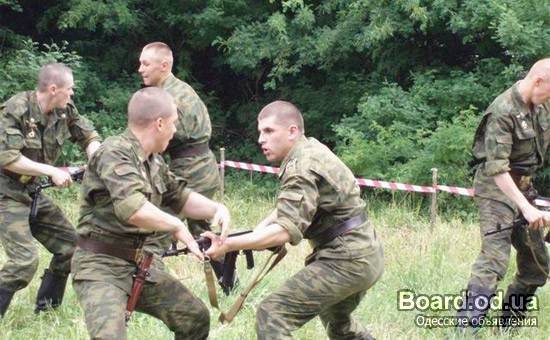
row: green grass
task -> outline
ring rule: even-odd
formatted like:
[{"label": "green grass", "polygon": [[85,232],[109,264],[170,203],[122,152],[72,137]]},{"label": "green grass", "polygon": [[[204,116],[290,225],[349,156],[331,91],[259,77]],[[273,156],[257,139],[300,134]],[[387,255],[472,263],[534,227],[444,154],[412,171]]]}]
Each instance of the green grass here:
[{"label": "green grass", "polygon": [[[446,217],[431,229],[427,220],[428,212],[406,201],[389,204],[376,201],[369,204],[369,214],[384,244],[385,256],[385,273],[377,284],[370,290],[354,314],[379,339],[436,339],[457,337],[453,329],[425,329],[416,327],[414,320],[419,311],[397,311],[397,292],[402,289],[411,289],[418,293],[429,294],[458,293],[464,288],[468,280],[470,268],[479,250],[479,231],[475,222],[464,222],[457,218]],[[67,288],[65,302],[57,311],[33,315],[34,301],[40,275],[36,275],[30,285],[16,294],[4,319],[0,323],[0,339],[88,339],[82,313],[71,285]],[[245,306],[232,324],[223,326],[217,322],[218,312],[211,309],[211,339],[255,339],[255,309],[262,299],[283,283],[285,279],[302,268],[304,258],[310,251],[306,241],[296,247],[289,247],[289,254],[250,295]],[[252,226],[273,208],[275,194],[271,184],[262,189],[244,177],[237,182],[231,181],[226,189],[225,201],[233,215],[234,225],[244,229]],[[201,266],[193,258],[181,257],[166,259],[168,269],[207,304],[208,299]],[[165,339],[172,338],[170,331],[157,319],[135,312],[128,328],[129,339]],[[521,329],[516,337],[536,339],[547,338],[550,333],[550,289],[546,286],[537,293],[540,300],[540,310],[533,313],[539,317],[539,327]],[[78,190],[74,188],[63,192],[54,190],[48,192],[56,198],[72,221],[76,221],[78,213],[76,201]],[[297,339],[327,339],[319,319],[314,319],[293,335]],[[508,339],[509,335],[495,334],[495,329],[484,329],[478,334],[479,339]],[[253,272],[245,269],[244,259],[239,259],[239,274],[241,285],[249,282]],[[505,289],[515,270],[514,254],[509,271],[500,287]],[[226,310],[235,299],[235,295],[228,297],[220,295],[222,309]],[[49,260],[51,255],[41,248],[40,274]],[[269,253],[256,253],[256,264],[262,263]],[[426,313],[432,315],[454,315],[454,311]],[[0,263],[4,263],[5,255],[0,251]]]}]

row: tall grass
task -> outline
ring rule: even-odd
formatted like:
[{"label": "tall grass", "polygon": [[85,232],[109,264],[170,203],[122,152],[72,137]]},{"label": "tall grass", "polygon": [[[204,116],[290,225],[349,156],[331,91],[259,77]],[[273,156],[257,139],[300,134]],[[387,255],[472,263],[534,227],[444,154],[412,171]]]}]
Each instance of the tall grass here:
[{"label": "tall grass", "polygon": [[[378,339],[436,339],[457,337],[455,330],[448,328],[425,329],[415,326],[415,318],[419,311],[399,311],[397,307],[397,291],[404,289],[409,289],[421,294],[434,294],[457,293],[464,289],[468,280],[470,268],[479,250],[479,233],[477,224],[471,219],[462,220],[450,215],[444,218],[431,229],[424,210],[410,200],[394,200],[390,203],[376,200],[369,203],[369,214],[384,244],[385,256],[385,273],[377,284],[370,290],[354,314]],[[0,339],[84,339],[88,337],[82,313],[71,286],[67,289],[64,303],[57,311],[33,315],[34,301],[40,275],[36,275],[30,286],[17,293],[4,319],[0,321]],[[303,260],[310,251],[306,241],[298,246],[289,248],[289,254],[250,295],[245,306],[232,324],[223,326],[217,322],[218,312],[211,309],[211,339],[255,339],[255,309],[259,302],[303,266]],[[234,225],[241,229],[249,228],[270,212],[274,205],[276,185],[270,180],[261,180],[262,186],[246,176],[238,176],[227,184],[225,201],[233,215]],[[207,303],[208,299],[201,267],[192,257],[167,258],[167,266],[180,281]],[[135,313],[128,327],[129,339],[168,339],[173,337],[170,331],[159,321],[147,315]],[[550,333],[550,291],[547,285],[538,292],[540,310],[532,313],[538,317],[539,327],[523,329],[518,330],[517,337],[537,339],[547,338]],[[73,222],[78,219],[77,188],[63,191],[51,190],[49,194],[56,199]],[[297,339],[327,339],[319,319],[314,319],[293,335]],[[478,339],[505,339],[511,336],[501,334],[495,329],[487,328],[478,333]],[[247,271],[243,259],[239,259],[238,267],[240,284],[245,286],[252,276],[252,271]],[[515,271],[514,252],[508,274],[500,286],[504,289]],[[50,254],[42,248],[39,274],[49,262]],[[227,309],[236,297],[234,293],[231,297],[221,296],[222,309]],[[261,252],[256,254],[256,264],[262,263],[268,254]],[[440,312],[423,312],[430,315],[453,315],[455,310]],[[5,261],[5,254],[0,251],[0,264]]]}]

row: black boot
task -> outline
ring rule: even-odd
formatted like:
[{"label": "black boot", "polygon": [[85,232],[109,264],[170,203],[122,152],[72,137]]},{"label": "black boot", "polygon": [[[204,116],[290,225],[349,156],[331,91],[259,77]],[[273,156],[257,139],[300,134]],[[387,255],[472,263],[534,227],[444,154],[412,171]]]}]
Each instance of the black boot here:
[{"label": "black boot", "polygon": [[510,286],[509,286],[503,299],[502,304],[502,319],[501,326],[503,331],[508,331],[517,326],[519,322],[527,316],[528,305],[533,299],[536,288],[520,289]]},{"label": "black boot", "polygon": [[60,275],[55,273],[48,269],[46,269],[44,273],[40,287],[37,294],[35,313],[47,310],[49,308],[55,308],[61,305],[63,299],[66,283],[68,277],[64,275]]},{"label": "black boot", "polygon": [[15,292],[7,290],[3,288],[0,288],[0,317],[1,319],[4,315],[10,303]]},{"label": "black boot", "polygon": [[461,307],[457,313],[457,317],[460,321],[458,326],[461,331],[464,331],[466,327],[470,327],[474,328],[474,332],[477,332],[481,326],[490,306],[490,302],[494,295],[494,290],[475,285],[469,285],[465,298]]}]

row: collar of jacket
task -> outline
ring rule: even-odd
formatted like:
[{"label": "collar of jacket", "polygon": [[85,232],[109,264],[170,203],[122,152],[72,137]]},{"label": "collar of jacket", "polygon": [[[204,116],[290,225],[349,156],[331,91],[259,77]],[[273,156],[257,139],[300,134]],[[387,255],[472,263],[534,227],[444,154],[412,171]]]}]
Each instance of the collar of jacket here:
[{"label": "collar of jacket", "polygon": [[303,134],[294,144],[286,156],[283,160],[281,164],[279,173],[279,177],[280,179],[284,172],[284,170],[288,164],[294,157],[297,151],[300,147],[302,145],[307,142],[307,137]]}]

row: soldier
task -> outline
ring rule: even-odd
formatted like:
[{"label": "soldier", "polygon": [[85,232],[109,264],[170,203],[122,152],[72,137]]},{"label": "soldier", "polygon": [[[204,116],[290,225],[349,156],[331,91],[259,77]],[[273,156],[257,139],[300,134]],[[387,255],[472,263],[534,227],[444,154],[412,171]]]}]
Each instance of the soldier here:
[{"label": "soldier", "polygon": [[[289,102],[275,101],[262,109],[258,116],[259,144],[268,161],[276,163],[282,162],[279,174],[281,188],[278,196],[276,209],[262,221],[252,233],[229,238],[221,246],[217,241],[205,253],[215,259],[226,252],[241,249],[261,249],[283,245],[288,242],[296,246],[303,238],[307,239],[314,251],[306,258],[306,267],[286,281],[284,285],[265,299],[258,307],[256,332],[259,339],[291,339],[291,333],[313,318],[319,315],[331,339],[373,339],[366,329],[349,316],[360,302],[369,288],[378,280],[383,271],[383,252],[381,244],[365,213],[365,203],[360,196],[360,190],[351,171],[325,146],[313,138],[305,138],[303,119],[298,109]],[[202,234],[214,240],[218,237],[209,231]]]},{"label": "soldier", "polygon": [[31,200],[28,189],[37,176],[49,176],[57,187],[68,187],[71,183],[71,176],[66,172],[51,165],[59,158],[64,141],[68,139],[79,144],[90,157],[100,145],[99,137],[88,120],[79,115],[71,99],[74,83],[71,69],[60,63],[43,65],[39,72],[37,90],[18,93],[1,105],[0,113],[0,238],[8,259],[0,271],[0,318],[4,315],[15,292],[27,286],[35,274],[38,264],[38,250],[33,243],[33,239],[38,239],[53,256],[48,269],[46,269],[37,296],[35,313],[44,310],[49,306],[56,307],[60,305],[63,298],[67,277],[70,271],[70,260],[74,250],[76,238],[74,228],[61,211],[47,196],[41,194],[36,217],[31,225],[29,219]]},{"label": "soldier", "polygon": [[[175,104],[171,96],[163,89],[151,87],[140,90],[133,95],[128,106],[128,129],[121,135],[108,138],[90,160],[82,185],[83,200],[77,229],[78,237],[77,247],[72,261],[74,289],[84,311],[87,327],[91,338],[112,339],[126,339],[125,310],[128,298],[132,292],[132,276],[147,254],[142,248],[147,239],[154,231],[169,232],[178,240],[184,242],[194,255],[202,260],[203,256],[187,227],[180,219],[163,211],[158,208],[165,205],[185,216],[200,219],[211,218],[222,226],[225,234],[229,224],[229,213],[224,206],[186,188],[186,182],[172,173],[159,154],[164,151],[176,130],[175,123],[178,117]],[[175,278],[166,272],[159,256],[155,257],[135,309],[161,319],[175,334],[176,339],[205,339],[209,332],[209,312],[205,305]]]},{"label": "soldier", "polygon": [[[219,174],[215,156],[209,148],[209,142],[211,135],[211,122],[206,106],[191,86],[175,77],[172,72],[173,56],[170,47],[161,42],[153,42],[144,47],[140,56],[140,63],[139,72],[146,86],[155,86],[165,89],[175,99],[178,111],[177,130],[165,153],[170,156],[170,170],[187,181],[189,188],[209,198],[213,197],[219,186],[220,182]],[[151,238],[146,247],[158,253],[163,253],[170,245],[172,238],[165,233]],[[187,220],[190,231],[195,236],[206,230],[210,230],[209,224],[204,221],[194,220]],[[218,279],[223,275],[223,265],[219,262],[213,260],[212,265]],[[222,287],[227,294],[232,287]]]},{"label": "soldier", "polygon": [[[548,160],[546,156],[550,142],[550,58],[536,62],[526,76],[496,98],[486,111],[475,135],[473,153],[478,165],[474,179],[475,199],[479,209],[482,243],[480,252],[472,267],[470,279],[467,288],[465,303],[459,311],[457,316],[469,322],[461,326],[479,327],[487,312],[488,301],[494,296],[498,284],[506,273],[512,244],[517,251],[517,272],[503,299],[503,314],[505,322],[509,322],[511,317],[521,317],[525,311],[527,302],[532,298],[537,288],[544,285],[546,281],[546,275],[541,269],[548,271],[548,256],[540,228],[550,223],[550,213],[538,209],[523,195],[534,190],[531,178]],[[502,227],[511,225],[513,220],[521,214],[529,224],[529,229],[517,226],[511,229],[485,235]]]}]

